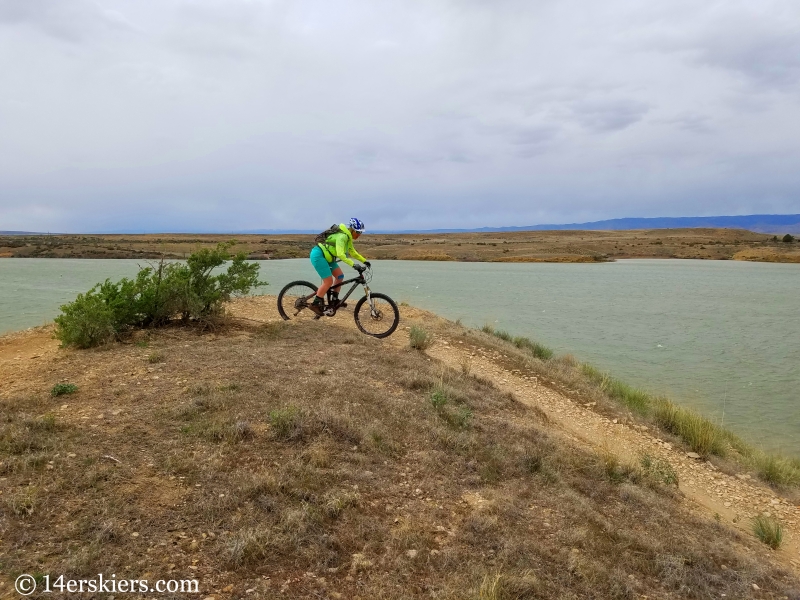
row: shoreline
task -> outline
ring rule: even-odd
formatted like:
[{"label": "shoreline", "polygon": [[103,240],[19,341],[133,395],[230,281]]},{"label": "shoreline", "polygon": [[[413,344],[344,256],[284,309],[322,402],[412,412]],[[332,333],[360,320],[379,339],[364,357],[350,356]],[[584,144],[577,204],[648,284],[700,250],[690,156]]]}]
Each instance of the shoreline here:
[{"label": "shoreline", "polygon": [[[599,370],[590,364],[577,361],[569,352],[560,356],[555,356],[552,350],[524,337],[515,337],[507,332],[486,325],[479,330],[487,335],[516,348],[529,351],[536,359],[542,356],[559,360],[565,359],[580,370],[582,377],[598,386],[626,408],[632,415],[638,413],[639,417],[650,416],[646,405],[661,401],[666,402],[680,410],[696,415],[713,428],[730,444],[737,454],[741,452],[757,453],[763,456],[782,456],[791,461],[796,461],[800,470],[800,455],[794,456],[761,450],[752,443],[744,441],[738,434],[727,428],[715,424],[697,410],[672,401],[661,395],[652,394],[640,388],[636,388],[618,379],[608,372]],[[50,322],[0,334],[0,352],[5,347],[13,346],[15,342],[24,346],[27,338],[45,335],[54,340],[54,322]],[[231,306],[245,305],[250,301],[262,302],[275,299],[270,293],[237,298],[232,301]],[[406,309],[422,314],[431,315],[440,320],[448,320],[426,310],[405,305]],[[664,431],[664,433],[678,435],[674,432]],[[36,354],[31,358],[39,358]],[[234,307],[234,317],[237,312]],[[800,479],[797,484],[800,489]]]}]

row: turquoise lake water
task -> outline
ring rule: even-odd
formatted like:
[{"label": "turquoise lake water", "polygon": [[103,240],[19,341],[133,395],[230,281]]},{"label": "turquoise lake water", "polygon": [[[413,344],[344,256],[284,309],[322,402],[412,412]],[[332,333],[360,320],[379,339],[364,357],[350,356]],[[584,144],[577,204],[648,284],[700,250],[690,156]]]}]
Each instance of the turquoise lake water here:
[{"label": "turquoise lake water", "polygon": [[[529,336],[561,353],[568,352],[628,382],[697,409],[761,447],[800,456],[800,266],[726,261],[622,260],[610,264],[526,264],[387,261],[376,263],[372,289],[478,328],[488,322],[515,335]],[[103,279],[134,275],[141,261],[74,259],[0,259],[0,333],[43,324],[58,314],[58,307]],[[284,284],[293,279],[317,280],[308,260],[261,261],[262,278],[270,282],[264,293],[276,294]]]}]

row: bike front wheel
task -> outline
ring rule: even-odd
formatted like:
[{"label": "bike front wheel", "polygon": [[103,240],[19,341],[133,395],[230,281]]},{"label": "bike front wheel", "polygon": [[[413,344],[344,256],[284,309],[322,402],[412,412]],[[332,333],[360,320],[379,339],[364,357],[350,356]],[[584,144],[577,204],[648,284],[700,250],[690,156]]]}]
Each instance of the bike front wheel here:
[{"label": "bike front wheel", "polygon": [[366,296],[362,297],[354,307],[354,318],[357,326],[362,333],[378,338],[385,338],[392,334],[398,326],[400,318],[399,310],[395,302],[385,294],[377,293],[370,293],[370,303]]},{"label": "bike front wheel", "polygon": [[316,293],[317,287],[311,283],[306,281],[295,281],[286,285],[280,292],[277,299],[278,311],[281,317],[285,320],[312,320],[317,316],[308,306]]}]

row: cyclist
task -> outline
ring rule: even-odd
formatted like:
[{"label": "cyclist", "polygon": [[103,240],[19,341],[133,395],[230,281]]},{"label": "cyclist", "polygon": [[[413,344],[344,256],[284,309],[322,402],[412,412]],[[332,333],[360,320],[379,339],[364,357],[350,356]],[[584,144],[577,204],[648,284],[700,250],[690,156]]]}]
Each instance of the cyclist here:
[{"label": "cyclist", "polygon": [[323,316],[325,294],[334,284],[334,278],[339,282],[332,290],[331,304],[335,305],[338,301],[338,295],[344,276],[343,272],[336,261],[338,259],[359,271],[359,269],[347,255],[349,254],[364,263],[365,267],[370,267],[371,263],[358,253],[353,246],[353,241],[359,238],[365,228],[363,222],[356,218],[351,218],[348,225],[340,224],[338,230],[329,234],[325,240],[315,245],[310,254],[310,261],[323,281],[318,288],[313,302],[309,305],[311,310],[319,316]]}]

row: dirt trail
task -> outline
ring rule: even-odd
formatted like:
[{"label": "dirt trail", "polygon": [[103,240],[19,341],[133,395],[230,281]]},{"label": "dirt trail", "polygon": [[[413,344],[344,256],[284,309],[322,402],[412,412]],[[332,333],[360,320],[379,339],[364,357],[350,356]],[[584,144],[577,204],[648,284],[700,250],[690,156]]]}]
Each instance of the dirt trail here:
[{"label": "dirt trail", "polygon": [[784,543],[776,555],[784,563],[800,573],[800,508],[746,475],[728,475],[719,471],[710,463],[687,457],[686,452],[661,439],[656,431],[644,427],[608,419],[576,401],[548,387],[536,379],[521,372],[504,369],[489,353],[455,340],[440,340],[427,350],[429,355],[458,370],[466,359],[471,363],[471,370],[491,380],[501,389],[512,393],[523,402],[540,408],[573,440],[601,450],[607,449],[622,457],[635,458],[644,453],[668,461],[678,474],[680,490],[707,516],[719,515],[721,519],[749,535],[751,518],[764,511],[776,517],[784,524]]},{"label": "dirt trail", "polygon": [[[800,508],[748,475],[727,475],[710,463],[688,457],[686,451],[662,439],[658,431],[632,423],[614,422],[574,399],[547,386],[556,382],[543,382],[518,370],[507,370],[500,362],[501,355],[486,350],[463,339],[440,337],[426,352],[430,356],[457,370],[468,360],[472,372],[489,379],[502,390],[512,392],[521,402],[541,408],[569,439],[599,450],[608,450],[619,456],[635,460],[645,453],[669,462],[678,474],[679,489],[692,503],[693,508],[708,517],[719,515],[720,520],[751,536],[751,519],[760,513],[767,513],[778,518],[784,526],[784,543],[774,556],[788,567],[800,574]],[[237,305],[236,314],[255,320],[273,320],[269,297],[244,299]],[[401,324],[397,332],[386,341],[397,347],[408,346],[408,320],[431,318],[428,314],[410,307],[403,307]],[[321,326],[354,327],[350,311],[333,318],[320,321]]]},{"label": "dirt trail", "polygon": [[[490,380],[501,389],[512,393],[522,402],[540,408],[569,439],[596,449],[609,450],[623,457],[635,458],[644,453],[668,461],[678,474],[680,490],[693,502],[693,507],[707,516],[718,514],[723,521],[751,536],[750,519],[760,513],[767,512],[777,517],[784,525],[784,544],[774,556],[788,567],[800,574],[800,508],[747,475],[726,475],[709,463],[687,457],[685,451],[661,439],[657,432],[632,423],[615,422],[595,412],[591,408],[548,386],[556,383],[539,381],[536,377],[523,372],[504,368],[499,360],[502,355],[470,343],[468,339],[440,337],[427,351],[428,355],[457,370],[467,361],[472,371]],[[53,369],[58,358],[58,344],[52,337],[52,327],[41,327],[0,337],[0,375],[9,393],[24,392],[28,374],[35,370]],[[266,322],[279,320],[272,296],[239,299],[234,303],[232,312],[235,316],[255,322]],[[401,327],[385,342],[398,347],[408,346],[407,322],[428,314],[404,306]],[[350,312],[320,322],[320,326],[355,328]]]}]

